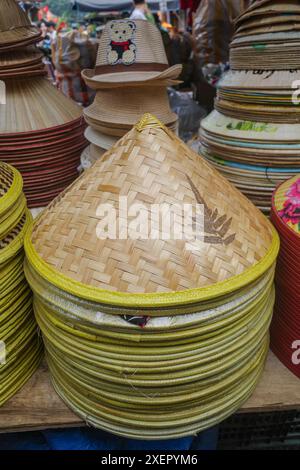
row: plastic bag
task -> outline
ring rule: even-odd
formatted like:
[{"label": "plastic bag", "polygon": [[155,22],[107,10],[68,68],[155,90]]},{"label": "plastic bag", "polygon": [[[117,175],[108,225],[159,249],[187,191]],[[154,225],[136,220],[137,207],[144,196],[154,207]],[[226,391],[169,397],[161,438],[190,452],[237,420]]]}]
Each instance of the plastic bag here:
[{"label": "plastic bag", "polygon": [[179,119],[179,134],[180,138],[187,142],[189,140],[193,138],[198,132],[200,125],[201,120],[207,115],[207,113],[204,108],[200,106],[197,102],[193,100],[192,96],[192,92],[180,92],[173,89],[169,89],[169,95],[170,103],[172,111],[178,115]]}]

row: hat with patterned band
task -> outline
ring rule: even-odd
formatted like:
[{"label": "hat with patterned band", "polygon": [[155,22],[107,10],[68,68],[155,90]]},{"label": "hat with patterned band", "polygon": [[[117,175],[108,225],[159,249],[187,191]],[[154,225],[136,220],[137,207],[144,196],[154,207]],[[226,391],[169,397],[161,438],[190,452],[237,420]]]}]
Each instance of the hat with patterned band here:
[{"label": "hat with patterned band", "polygon": [[169,67],[161,35],[157,27],[149,22],[144,20],[136,20],[134,21],[125,19],[108,22],[102,34],[99,46],[95,70],[87,69],[83,70],[82,75],[87,84],[95,89],[105,87],[108,83],[117,86],[121,86],[143,82],[161,80],[175,80],[181,72],[182,68],[180,64]]}]

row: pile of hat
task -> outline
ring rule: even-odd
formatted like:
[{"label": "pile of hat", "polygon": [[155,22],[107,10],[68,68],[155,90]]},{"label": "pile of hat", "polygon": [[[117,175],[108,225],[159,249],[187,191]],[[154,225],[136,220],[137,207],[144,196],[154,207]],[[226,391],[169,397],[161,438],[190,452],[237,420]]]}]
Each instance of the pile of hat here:
[{"label": "pile of hat", "polygon": [[41,358],[42,348],[42,342],[38,335],[38,328],[34,318],[32,306],[32,294],[26,281],[23,269],[24,252],[23,245],[25,232],[31,220],[30,214],[26,207],[26,200],[22,190],[22,179],[20,173],[12,167],[0,161],[0,406],[9,399],[26,381],[30,377],[37,367]]},{"label": "pile of hat", "polygon": [[44,77],[44,68],[41,61],[42,57],[35,45],[31,44],[40,40],[40,34],[38,29],[31,25],[25,13],[16,1],[0,0],[0,9],[6,12],[0,19],[0,79],[4,80],[6,91],[1,85],[0,110],[0,159],[15,166],[22,174],[24,182],[24,190],[27,197],[29,207],[36,207],[45,206],[49,202],[76,178],[78,174],[77,169],[80,162],[80,155],[86,144],[83,133],[85,126],[80,107],[61,93]]},{"label": "pile of hat", "polygon": [[300,340],[300,295],[299,291],[300,277],[300,261],[299,257],[300,249],[300,173],[298,175],[280,185],[276,190],[273,197],[271,219],[279,233],[281,241],[281,245],[276,272],[276,284],[277,294],[275,312],[271,330],[271,348],[278,357],[294,374],[300,378],[300,366],[299,362]]},{"label": "pile of hat", "polygon": [[218,95],[215,104],[215,111],[202,123],[203,155],[262,210],[268,215],[270,211],[272,192],[279,183],[300,172],[300,108],[295,100],[295,84],[300,78],[298,51],[299,47],[300,9],[299,3],[292,0],[284,1],[261,0],[256,2],[242,15],[236,21],[236,31],[231,47],[230,63],[231,69],[219,83]]},{"label": "pile of hat", "polygon": [[0,18],[0,79],[19,77],[29,77],[46,74],[42,61],[43,54],[32,44],[39,42],[41,38],[41,33],[39,29],[31,25],[26,13],[17,5],[16,1],[6,0],[0,0],[0,8],[3,13]]},{"label": "pile of hat", "polygon": [[[84,110],[84,116],[87,123],[94,131],[91,142],[95,148],[88,147],[83,156],[85,162],[87,158],[93,161],[101,156],[107,148],[108,136],[113,144],[118,138],[126,134],[145,112],[153,113],[166,125],[173,130],[177,129],[178,116],[171,111],[166,87],[179,83],[177,79],[182,69],[182,65],[176,65],[169,67],[160,31],[156,26],[146,20],[130,20],[125,19],[108,22],[103,31],[99,45],[95,69],[86,69],[82,71],[82,76],[88,86],[97,92],[94,102]],[[89,140],[91,134],[87,133],[85,137]]]},{"label": "pile of hat", "polygon": [[[146,114],[141,121],[45,210],[27,233],[25,244],[26,255],[25,274],[34,292],[34,310],[43,334],[54,387],[65,402],[89,424],[123,436],[147,439],[162,439],[190,435],[218,423],[242,405],[253,392],[263,369],[268,349],[270,324],[274,300],[273,276],[279,241],[275,230],[262,213],[224,178],[154,117]],[[201,215],[192,210],[183,222],[182,215],[187,206],[195,209],[202,206]]]},{"label": "pile of hat", "polygon": [[235,35],[230,47],[230,62],[232,70],[267,70],[291,70],[298,69],[300,56],[299,52],[300,10],[299,0],[258,0],[236,19],[235,24]]}]

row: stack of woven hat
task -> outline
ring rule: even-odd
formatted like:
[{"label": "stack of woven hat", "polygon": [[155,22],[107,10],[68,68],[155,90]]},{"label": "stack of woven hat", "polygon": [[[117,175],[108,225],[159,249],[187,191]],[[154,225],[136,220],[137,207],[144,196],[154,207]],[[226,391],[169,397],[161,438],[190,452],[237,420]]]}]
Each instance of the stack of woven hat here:
[{"label": "stack of woven hat", "polygon": [[126,20],[108,21],[101,36],[95,70],[83,70],[82,75],[87,85],[97,92],[93,104],[84,110],[84,118],[94,132],[93,138],[88,130],[86,137],[94,145],[93,149],[88,148],[85,153],[84,158],[90,153],[90,160],[95,161],[95,155],[100,157],[107,148],[107,137],[109,136],[112,143],[129,131],[145,112],[154,113],[165,125],[176,131],[178,118],[176,114],[171,111],[167,91],[167,86],[179,83],[177,79],[182,69],[181,65],[169,67],[160,31],[150,22],[142,20]]},{"label": "stack of woven hat", "polygon": [[32,26],[26,14],[22,9],[18,7],[15,0],[0,0],[0,8],[2,13],[0,19],[0,79],[16,77],[30,77],[38,75],[44,75],[45,71],[42,61],[43,54],[32,45],[40,40],[41,34],[38,28]]},{"label": "stack of woven hat", "polygon": [[84,123],[79,106],[61,93],[44,77],[44,70],[41,60],[41,55],[35,45],[26,46],[28,43],[37,42],[40,38],[40,32],[31,25],[26,15],[15,0],[0,0],[0,10],[6,13],[0,16],[0,79],[4,80],[6,87],[6,93],[1,86],[0,123],[0,159],[12,164],[21,171],[24,181],[24,190],[27,197],[29,207],[45,206],[50,201],[76,178],[81,153],[86,144],[84,136]]},{"label": "stack of woven hat", "polygon": [[299,361],[300,341],[300,296],[299,292],[300,282],[300,260],[299,256],[300,250],[300,175],[297,176],[285,182],[276,189],[273,198],[271,218],[280,235],[281,245],[276,274],[276,281],[277,293],[275,313],[272,324],[271,335],[271,345],[272,349],[282,362],[300,378],[300,365]]},{"label": "stack of woven hat", "polygon": [[218,96],[215,105],[216,110],[202,123],[202,154],[264,212],[269,215],[271,205],[271,197],[276,185],[300,172],[300,108],[293,99],[297,80],[300,80],[300,72],[297,68],[299,63],[299,53],[300,7],[299,2],[294,0],[280,1],[261,0],[256,2],[241,16],[236,21],[236,31],[231,47],[230,61],[231,69],[219,83]]},{"label": "stack of woven hat", "polygon": [[38,365],[41,357],[42,345],[37,333],[37,328],[32,309],[32,294],[26,281],[23,270],[23,261],[24,257],[23,244],[25,231],[31,221],[31,217],[26,207],[26,201],[22,189],[22,178],[18,171],[4,163],[0,162],[0,405],[10,398],[25,382],[32,374]]},{"label": "stack of woven hat", "polygon": [[[134,438],[159,439],[188,435],[209,427],[233,413],[252,393],[263,369],[268,347],[269,328],[274,302],[273,274],[278,248],[278,236],[269,221],[236,189],[154,117],[146,114],[140,122],[89,169],[61,196],[51,203],[27,233],[25,247],[27,256],[25,266],[26,276],[34,292],[35,313],[44,337],[53,383],[58,393],[70,407],[90,424],[117,434]],[[193,233],[180,224],[180,209],[195,208],[202,207],[203,218],[197,216]],[[190,213],[187,223],[192,221],[194,212]]]}]

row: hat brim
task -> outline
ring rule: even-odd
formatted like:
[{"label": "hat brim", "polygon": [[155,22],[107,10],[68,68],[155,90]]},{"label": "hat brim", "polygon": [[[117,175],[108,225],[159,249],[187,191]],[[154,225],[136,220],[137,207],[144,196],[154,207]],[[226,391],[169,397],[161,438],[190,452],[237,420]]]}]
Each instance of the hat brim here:
[{"label": "hat brim", "polygon": [[274,71],[265,71],[259,74],[254,71],[248,71],[244,70],[234,71],[230,70],[223,76],[218,85],[221,88],[238,89],[271,90],[275,92],[275,90],[287,90],[289,91],[293,89],[293,82],[300,79],[300,72],[299,70],[292,72],[288,70]]},{"label": "hat brim", "polygon": [[[100,107],[98,104],[94,103],[92,105],[84,109],[84,117],[96,122],[103,126],[115,127],[119,127],[127,129],[133,127],[136,123],[141,118],[145,111],[151,111],[149,110],[145,110],[138,112],[138,110],[132,110],[132,112],[124,110],[110,109],[104,107]],[[166,109],[159,112],[159,106],[158,106],[156,114],[159,120],[164,124],[169,124],[175,122],[177,119],[177,115],[169,109]]]},{"label": "hat brim", "polygon": [[[211,114],[204,119],[201,123],[202,128],[207,132],[211,134],[223,136],[239,141],[270,142],[270,143],[275,142],[286,143],[299,142],[300,124],[279,124],[273,123],[268,125],[263,128],[259,129],[259,125],[264,125],[265,123],[256,122],[256,129],[247,128],[248,121],[232,118],[224,115],[215,110]],[[245,124],[244,129],[242,125],[243,121]]]},{"label": "hat brim", "polygon": [[93,89],[97,89],[109,86],[127,86],[146,83],[151,81],[151,85],[156,81],[170,80],[175,81],[182,71],[182,64],[177,64],[167,69],[162,72],[132,71],[125,72],[96,75],[94,69],[84,69],[82,72],[82,76],[88,86]]},{"label": "hat brim", "polygon": [[[126,126],[112,127],[112,124],[103,124],[100,122],[91,119],[87,117],[85,117],[87,124],[97,131],[101,133],[120,138],[124,136],[133,126],[127,125],[129,126]],[[167,127],[175,133],[177,133],[177,122],[178,118],[173,122],[169,124],[166,124]]]},{"label": "hat brim", "polygon": [[29,43],[38,41],[41,36],[41,32],[38,28],[31,26],[27,27],[21,27],[2,32],[0,40],[0,50],[4,50],[4,49],[13,47],[20,44],[23,45]]},{"label": "hat brim", "polygon": [[85,138],[92,144],[98,147],[102,148],[106,150],[110,149],[118,140],[118,138],[117,137],[109,136],[100,132],[95,130],[89,126],[85,131]]}]

